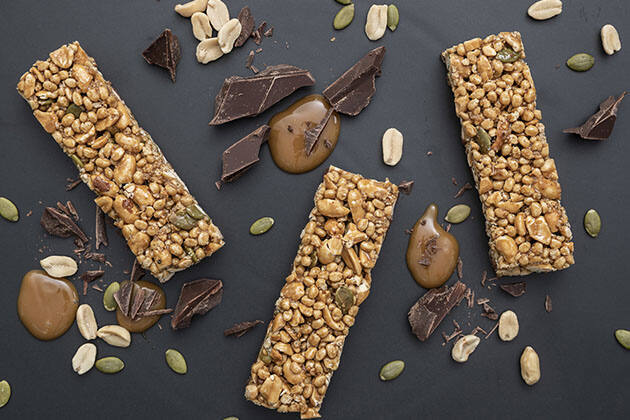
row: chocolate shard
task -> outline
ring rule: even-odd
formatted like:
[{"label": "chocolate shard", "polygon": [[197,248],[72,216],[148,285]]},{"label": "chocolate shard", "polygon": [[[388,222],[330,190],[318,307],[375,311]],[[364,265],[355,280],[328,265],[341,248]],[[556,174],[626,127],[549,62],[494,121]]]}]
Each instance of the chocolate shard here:
[{"label": "chocolate shard", "polygon": [[77,237],[81,241],[84,243],[90,242],[88,238],[85,234],[69,216],[52,207],[46,207],[40,220],[41,225],[50,235],[66,238],[73,235]]},{"label": "chocolate shard", "polygon": [[141,287],[136,290],[133,299],[129,312],[129,316],[133,321],[136,317],[145,300],[145,289]]},{"label": "chocolate shard", "polygon": [[411,194],[415,181],[411,180],[409,181],[403,181],[399,184],[398,185],[399,190],[403,193],[407,195]]},{"label": "chocolate shard", "polygon": [[72,202],[68,200],[66,204],[66,208],[68,209],[69,214],[74,220],[78,222],[79,220],[79,216],[77,211],[75,207]]},{"label": "chocolate shard", "polygon": [[259,152],[261,147],[268,139],[270,128],[268,125],[263,125],[235,143],[223,152],[222,159],[223,160],[221,182],[223,183],[232,181],[239,177],[252,166],[259,161]]},{"label": "chocolate shard", "polygon": [[499,285],[500,289],[504,291],[514,297],[518,297],[524,295],[526,292],[526,282],[522,281],[524,282],[519,282],[504,284]]},{"label": "chocolate shard", "polygon": [[435,330],[448,313],[464,298],[467,288],[462,282],[458,281],[450,288],[446,285],[436,289],[431,289],[422,296],[411,308],[408,314],[408,318],[413,333],[417,336],[420,341],[425,341]]},{"label": "chocolate shard", "polygon": [[482,305],[482,309],[483,311],[481,315],[482,316],[492,320],[496,320],[498,319],[498,315],[494,309],[486,302],[485,301]]},{"label": "chocolate shard", "polygon": [[172,316],[171,327],[175,330],[186,328],[190,326],[191,320],[194,315],[203,315],[215,307],[221,302],[223,291],[223,286],[221,280],[205,279],[194,280],[183,284],[178,301]]},{"label": "chocolate shard", "polygon": [[291,65],[282,64],[268,67],[252,77],[232,76],[226,79],[215,101],[215,114],[209,125],[218,125],[244,117],[253,116],[260,114],[301,87],[311,86],[316,82],[309,71]]},{"label": "chocolate shard", "polygon": [[256,320],[254,321],[247,321],[238,323],[224,331],[224,336],[236,335],[236,337],[240,337],[258,325],[264,322],[261,320]]},{"label": "chocolate shard", "polygon": [[589,140],[605,140],[611,135],[616,121],[618,106],[626,94],[625,90],[616,100],[613,95],[609,97],[600,104],[599,111],[590,117],[585,123],[578,127],[566,129],[563,130],[564,133],[570,133],[579,135],[581,138]]},{"label": "chocolate shard", "polygon": [[136,282],[140,279],[145,275],[145,271],[138,262],[135,258],[130,275],[130,282]]},{"label": "chocolate shard", "polygon": [[375,82],[375,77],[381,75],[381,66],[385,52],[385,47],[381,46],[372,50],[323,91],[323,94],[334,108],[340,113],[352,116],[358,115],[369,103],[376,89]]},{"label": "chocolate shard", "polygon": [[133,286],[132,282],[123,282],[117,292],[113,296],[118,306],[118,307],[125,316],[129,316]]},{"label": "chocolate shard", "polygon": [[82,274],[81,273],[80,279],[85,282],[89,283],[103,276],[105,272],[102,270],[89,270]]},{"label": "chocolate shard", "polygon": [[241,10],[238,15],[238,19],[241,24],[241,33],[237,38],[234,43],[234,47],[240,47],[245,44],[245,43],[251,35],[254,29],[255,23],[254,19],[248,6],[244,6]]},{"label": "chocolate shard", "polygon": [[139,316],[143,316],[142,314],[146,312],[150,311],[154,303],[159,299],[159,295],[157,291],[153,289],[144,289],[145,291],[144,299],[141,306],[139,310]]},{"label": "chocolate shard", "polygon": [[334,108],[330,107],[320,122],[315,126],[306,130],[304,134],[305,142],[305,151],[307,156],[310,156],[315,146],[319,140],[321,135],[334,112]]},{"label": "chocolate shard", "polygon": [[159,37],[148,47],[143,51],[142,55],[147,62],[147,63],[167,69],[173,82],[176,80],[176,67],[181,57],[181,52],[178,38],[172,33],[170,29],[165,29]]},{"label": "chocolate shard", "polygon": [[168,308],[164,308],[166,309],[161,309],[151,310],[139,313],[138,316],[143,317],[160,316],[166,314],[172,313],[174,309]]},{"label": "chocolate shard", "polygon": [[95,246],[98,251],[101,245],[108,246],[108,239],[107,235],[105,222],[104,213],[98,205],[96,206],[95,223]]},{"label": "chocolate shard", "polygon": [[548,295],[546,295],[545,300],[545,308],[546,312],[550,313],[552,310],[552,301],[550,296]]}]

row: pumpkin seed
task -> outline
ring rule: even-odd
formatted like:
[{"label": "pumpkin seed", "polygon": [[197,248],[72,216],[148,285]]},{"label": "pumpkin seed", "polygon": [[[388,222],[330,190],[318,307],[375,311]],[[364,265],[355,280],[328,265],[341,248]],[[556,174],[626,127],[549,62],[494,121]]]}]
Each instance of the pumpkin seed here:
[{"label": "pumpkin seed", "polygon": [[335,294],[335,302],[340,309],[346,315],[349,310],[355,303],[355,297],[352,291],[348,287],[344,286],[340,286],[337,290]]},{"label": "pumpkin seed", "polygon": [[347,5],[352,4],[352,0],[336,0],[336,2],[340,4]]},{"label": "pumpkin seed", "polygon": [[264,217],[255,221],[250,227],[249,232],[253,235],[259,235],[264,233],[268,231],[272,227],[274,223],[274,219],[270,217]]},{"label": "pumpkin seed", "polygon": [[222,420],[240,420],[236,417],[232,416],[228,417],[227,417]]},{"label": "pumpkin seed", "polygon": [[579,53],[574,55],[567,60],[566,65],[572,70],[578,72],[583,72],[588,70],[593,67],[594,63],[594,57],[589,54],[585,53]]},{"label": "pumpkin seed", "polygon": [[379,376],[382,381],[387,381],[395,379],[403,372],[405,365],[404,361],[400,360],[396,360],[388,363],[383,366],[380,371]]},{"label": "pumpkin seed", "polygon": [[103,296],[103,303],[106,310],[111,312],[116,310],[117,306],[116,302],[114,298],[114,294],[120,289],[120,284],[117,282],[112,282],[106,289]]},{"label": "pumpkin seed", "polygon": [[124,362],[120,359],[116,357],[111,356],[109,357],[105,357],[100,359],[95,362],[95,366],[98,370],[102,372],[102,373],[113,374],[117,373],[124,369]]},{"label": "pumpkin seed", "polygon": [[190,230],[197,225],[197,220],[192,217],[186,212],[181,212],[174,213],[169,217],[169,221],[177,227],[181,229],[186,231]]},{"label": "pumpkin seed", "polygon": [[587,233],[592,237],[597,237],[601,229],[601,219],[597,211],[593,209],[589,209],[586,213],[584,217],[584,226]]},{"label": "pumpkin seed", "polygon": [[84,165],[82,161],[77,155],[73,154],[70,156],[72,160],[77,167],[78,169],[82,169]]},{"label": "pumpkin seed", "polygon": [[187,373],[187,365],[185,359],[181,353],[174,349],[168,349],[165,353],[166,362],[169,367],[176,373],[183,375]]},{"label": "pumpkin seed", "polygon": [[447,213],[445,217],[445,220],[450,223],[455,224],[460,223],[464,221],[470,216],[471,210],[469,206],[464,204],[460,204],[452,207]]},{"label": "pumpkin seed", "polygon": [[491,140],[490,136],[486,131],[486,130],[481,127],[480,126],[477,130],[476,136],[475,137],[475,141],[477,142],[480,147],[480,152],[484,154],[488,153],[490,149],[491,145]]},{"label": "pumpkin seed", "polygon": [[8,402],[10,398],[11,394],[11,389],[10,385],[6,380],[2,380],[1,382],[0,380],[0,408],[6,405]]},{"label": "pumpkin seed", "polygon": [[[619,329],[615,331],[615,336],[618,342],[625,348],[629,350],[630,350],[630,331],[622,329]],[[1,408],[2,404],[0,400],[0,406]]]},{"label": "pumpkin seed", "polygon": [[333,27],[338,30],[344,29],[352,22],[354,15],[354,4],[349,4],[349,5],[342,7],[336,15],[333,22]]},{"label": "pumpkin seed", "polygon": [[520,58],[521,54],[520,52],[516,52],[510,48],[508,47],[505,47],[496,54],[497,59],[498,59],[504,63],[512,63],[516,61]]},{"label": "pumpkin seed", "polygon": [[4,197],[0,197],[0,215],[7,220],[13,222],[17,222],[19,219],[19,212],[15,204],[8,199]]},{"label": "pumpkin seed", "polygon": [[399,12],[397,8],[394,4],[390,4],[388,7],[387,14],[387,24],[388,28],[392,31],[395,31],[398,25],[399,21]]},{"label": "pumpkin seed", "polygon": [[76,117],[74,118],[79,118],[82,111],[83,112],[85,111],[79,106],[73,103],[67,107],[65,115],[66,114],[72,114]]},{"label": "pumpkin seed", "polygon": [[187,207],[186,208],[186,213],[193,218],[198,220],[203,219],[206,215],[206,214],[201,207],[197,204],[192,204]]}]

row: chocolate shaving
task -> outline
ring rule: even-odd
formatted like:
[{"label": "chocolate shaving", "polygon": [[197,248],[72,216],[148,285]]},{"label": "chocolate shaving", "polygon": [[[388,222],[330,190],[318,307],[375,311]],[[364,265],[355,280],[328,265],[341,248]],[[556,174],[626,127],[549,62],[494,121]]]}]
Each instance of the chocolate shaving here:
[{"label": "chocolate shaving", "polygon": [[69,216],[52,207],[46,207],[42,215],[40,222],[41,226],[51,235],[66,238],[72,235],[76,236],[81,242],[86,243],[90,241],[85,234]]},{"label": "chocolate shaving", "polygon": [[125,316],[129,316],[130,307],[133,288],[133,284],[130,282],[123,282],[119,289],[113,296],[118,306],[118,307]]},{"label": "chocolate shaving", "polygon": [[579,135],[581,138],[589,140],[605,140],[611,135],[616,121],[618,106],[626,94],[625,90],[616,100],[614,96],[610,96],[599,105],[599,111],[590,117],[585,123],[578,127],[566,129],[563,130],[564,133],[570,133]]},{"label": "chocolate shaving", "polygon": [[463,262],[461,259],[461,257],[458,257],[457,266],[457,275],[460,280],[463,278]]},{"label": "chocolate shaving", "polygon": [[463,298],[467,288],[462,282],[458,281],[451,287],[445,285],[439,288],[431,289],[424,294],[411,308],[408,314],[408,319],[413,333],[417,336],[420,341],[425,341],[439,325],[444,318],[452,309],[456,305],[460,303]]},{"label": "chocolate shaving", "polygon": [[262,40],[262,36],[259,30],[258,29],[254,31],[253,31],[251,35],[251,37],[254,41],[256,45],[260,45]]},{"label": "chocolate shaving", "polygon": [[481,298],[477,299],[476,303],[478,304],[476,305],[481,305],[490,301],[488,298]]},{"label": "chocolate shaving", "polygon": [[87,295],[88,283],[86,280],[83,280],[83,296],[86,296]]},{"label": "chocolate shaving", "polygon": [[499,324],[497,321],[494,326],[488,333],[485,337],[485,339],[488,339],[490,335],[492,335],[493,332],[498,328]]},{"label": "chocolate shaving", "polygon": [[483,286],[485,286],[485,283],[487,279],[487,272],[485,269],[482,273],[481,284]]},{"label": "chocolate shaving", "polygon": [[252,33],[255,25],[255,22],[250,9],[247,5],[240,10],[237,18],[241,25],[241,31],[234,43],[234,47],[240,47],[245,44],[245,43]]},{"label": "chocolate shaving", "polygon": [[369,103],[376,89],[375,82],[375,77],[381,75],[381,66],[385,52],[385,47],[381,46],[372,50],[323,91],[323,96],[327,99],[334,109],[340,113],[352,116],[358,115]]},{"label": "chocolate shaving", "polygon": [[236,337],[240,337],[258,325],[264,322],[260,320],[256,320],[254,321],[247,321],[238,323],[224,331],[224,336],[236,335]]},{"label": "chocolate shaving", "polygon": [[66,204],[66,207],[70,215],[75,221],[79,221],[79,216],[77,211],[75,207],[72,202],[68,200]]},{"label": "chocolate shaving", "polygon": [[550,296],[548,295],[546,295],[545,300],[545,308],[546,312],[550,313],[552,310],[552,301]]},{"label": "chocolate shaving", "polygon": [[281,64],[274,66],[269,66],[263,71],[253,76],[246,77],[232,76],[226,79],[215,101],[215,114],[209,125],[218,125],[244,117],[253,116],[260,114],[301,87],[311,86],[316,82],[309,71],[291,65]]},{"label": "chocolate shaving", "polygon": [[72,190],[82,183],[82,181],[80,178],[76,180],[71,180],[67,181],[70,182],[65,186],[66,191],[70,191]]},{"label": "chocolate shaving", "polygon": [[102,270],[89,270],[82,274],[81,273],[80,279],[89,283],[103,276],[105,272]]},{"label": "chocolate shaving", "polygon": [[152,289],[145,289],[145,294],[144,299],[139,312],[140,316],[143,316],[142,313],[145,313],[151,310],[152,306],[157,302],[159,298],[159,294],[156,290]]},{"label": "chocolate shaving", "polygon": [[458,183],[455,177],[452,177],[451,180],[452,184],[456,186],[458,185]]},{"label": "chocolate shaving", "polygon": [[135,258],[130,275],[130,282],[136,282],[145,275],[145,271],[144,270],[141,266],[139,262]]},{"label": "chocolate shaving", "polygon": [[446,232],[450,232],[452,226],[449,222],[444,229]]},{"label": "chocolate shaving", "polygon": [[250,70],[255,74],[258,74],[259,73],[259,69],[254,65],[253,64],[250,66]]},{"label": "chocolate shaving", "polygon": [[167,308],[163,309],[159,309],[142,312],[138,314],[141,317],[162,316],[160,315],[168,314],[173,312],[173,308]]},{"label": "chocolate shaving", "polygon": [[203,315],[215,307],[221,302],[223,291],[223,286],[221,280],[203,279],[188,282],[183,284],[177,304],[172,316],[171,327],[175,330],[186,328],[190,326],[191,320],[194,315]]},{"label": "chocolate shaving", "polygon": [[93,260],[98,262],[105,263],[106,259],[105,254],[99,253],[89,252],[84,253],[84,258],[87,259]]},{"label": "chocolate shaving", "polygon": [[268,125],[263,125],[235,143],[223,152],[222,159],[223,164],[222,168],[221,183],[231,182],[239,177],[259,161],[259,153],[261,147],[268,139],[270,128]]},{"label": "chocolate shaving", "polygon": [[265,31],[263,35],[268,38],[273,36],[274,27],[271,27]]},{"label": "chocolate shaving", "polygon": [[487,303],[483,303],[482,305],[483,313],[480,315],[486,317],[489,319],[493,320],[497,320],[498,319],[498,315],[492,307]]},{"label": "chocolate shaving", "polygon": [[398,185],[399,191],[407,195],[411,194],[413,187],[415,181],[411,180],[409,181],[403,181],[399,184]]},{"label": "chocolate shaving", "polygon": [[476,326],[471,333],[473,335],[475,335],[479,332],[485,334],[483,335],[487,335],[487,333],[484,329],[479,326]]},{"label": "chocolate shaving", "polygon": [[518,297],[524,295],[526,292],[526,283],[524,280],[523,282],[519,282],[504,284],[499,285],[500,289],[504,291],[514,297]]},{"label": "chocolate shaving", "polygon": [[103,289],[97,285],[92,285],[92,288],[95,290],[100,291],[98,292],[103,292]]},{"label": "chocolate shaving", "polygon": [[65,205],[58,201],[56,204],[57,207],[61,212],[70,217],[72,217],[71,213]]},{"label": "chocolate shaving", "polygon": [[253,63],[255,55],[254,51],[252,49],[249,53],[247,58],[245,67],[251,69],[251,67]]},{"label": "chocolate shaving", "polygon": [[458,198],[462,196],[463,195],[465,191],[472,189],[472,188],[471,184],[467,182],[467,183],[462,186],[455,195],[454,198]]},{"label": "chocolate shaving", "polygon": [[176,68],[181,56],[180,45],[177,37],[172,33],[170,29],[165,29],[159,37],[148,47],[143,51],[142,55],[147,63],[161,67],[168,70],[172,81],[175,82],[176,76]]},{"label": "chocolate shaving", "polygon": [[318,124],[313,127],[308,129],[304,132],[305,148],[306,155],[310,156],[314,149],[319,139],[327,124],[334,112],[334,108],[329,107],[326,113],[322,119]]},{"label": "chocolate shaving", "polygon": [[101,245],[108,246],[108,239],[107,235],[105,222],[104,213],[98,205],[96,206],[95,221],[95,246],[98,251]]},{"label": "chocolate shaving", "polygon": [[145,300],[145,289],[141,287],[136,289],[134,294],[129,314],[129,316],[133,321],[136,317]]}]

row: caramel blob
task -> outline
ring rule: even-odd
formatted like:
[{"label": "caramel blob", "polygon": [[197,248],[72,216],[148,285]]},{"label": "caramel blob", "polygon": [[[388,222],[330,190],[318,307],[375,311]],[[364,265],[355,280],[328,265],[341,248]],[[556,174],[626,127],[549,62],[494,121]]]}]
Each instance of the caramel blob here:
[{"label": "caramel blob", "polygon": [[459,255],[459,245],[454,236],[442,229],[437,220],[438,208],[436,204],[430,204],[414,226],[409,242],[406,257],[408,269],[417,283],[426,288],[433,288],[441,286],[450,278],[456,266]]},{"label": "caramel blob", "polygon": [[[134,319],[124,315],[119,308],[117,308],[116,315],[118,324],[131,332],[138,333],[144,332],[153,326],[160,319],[160,315],[145,317],[140,317],[138,316]],[[158,286],[152,283],[145,281],[138,281],[134,283],[131,298],[131,304],[133,305],[135,294],[141,289],[145,289],[145,294],[150,290],[155,290],[158,294],[156,299],[153,304],[149,309],[150,310],[164,309],[166,306],[166,299],[164,291]],[[121,286],[125,283],[124,281]]]},{"label": "caramel blob", "polygon": [[326,99],[320,95],[309,95],[297,101],[285,110],[274,115],[269,123],[270,131],[268,143],[273,160],[278,167],[287,172],[297,174],[307,172],[317,167],[325,161],[335,148],[340,133],[340,118],[336,111],[331,115],[311,153],[307,155],[305,147],[305,131],[318,125],[326,115],[330,107]]},{"label": "caramel blob", "polygon": [[77,291],[71,282],[63,278],[53,278],[41,270],[32,270],[25,274],[22,280],[17,303],[18,314],[22,323],[33,336],[41,340],[52,340],[61,336],[70,328],[75,319],[79,299]]}]

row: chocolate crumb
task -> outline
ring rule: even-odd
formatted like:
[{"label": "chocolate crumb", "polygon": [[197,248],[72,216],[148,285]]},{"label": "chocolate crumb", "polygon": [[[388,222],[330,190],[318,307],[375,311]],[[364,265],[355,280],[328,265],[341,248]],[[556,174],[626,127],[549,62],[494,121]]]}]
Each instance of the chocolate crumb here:
[{"label": "chocolate crumb", "polygon": [[411,194],[415,181],[411,180],[407,181],[403,181],[400,183],[398,185],[399,190],[403,193],[407,195]]},{"label": "chocolate crumb", "polygon": [[95,290],[100,291],[98,292],[103,292],[103,289],[97,285],[92,285],[92,288]]},{"label": "chocolate crumb", "polygon": [[58,201],[56,204],[57,208],[66,215],[70,217],[72,217],[71,213],[65,205]]},{"label": "chocolate crumb", "polygon": [[129,316],[132,320],[136,318],[137,314],[144,302],[145,298],[145,289],[141,287],[136,290],[134,294],[132,304],[130,309]]},{"label": "chocolate crumb", "polygon": [[488,333],[485,337],[485,339],[488,339],[491,334],[492,336],[492,334],[498,327],[499,323],[497,321],[494,326]]},{"label": "chocolate crumb", "polygon": [[428,155],[426,156],[432,156],[433,154],[433,152],[432,151],[428,151],[426,154]]},{"label": "chocolate crumb", "polygon": [[265,37],[269,37],[268,38],[273,36],[274,27],[271,27],[265,31],[264,34]]},{"label": "chocolate crumb", "polygon": [[221,190],[221,188],[223,184],[220,180],[214,183],[216,188],[218,189],[216,190]]},{"label": "chocolate crumb", "polygon": [[546,295],[545,300],[545,309],[548,313],[552,312],[552,301],[550,296],[548,295]]},{"label": "chocolate crumb", "polygon": [[75,221],[79,221],[79,216],[77,211],[75,207],[72,202],[68,200],[66,203],[66,208],[67,208],[69,213]]},{"label": "chocolate crumb", "polygon": [[181,52],[178,38],[172,33],[170,29],[165,29],[151,45],[144,50],[142,55],[147,63],[161,67],[169,71],[172,82],[175,82],[177,65],[181,57]]},{"label": "chocolate crumb", "polygon": [[467,182],[467,183],[462,186],[455,195],[454,198],[458,198],[462,196],[465,192],[466,191],[472,189],[472,188],[471,184]]},{"label": "chocolate crumb", "polygon": [[412,229],[405,229],[405,234],[410,235],[413,233]]},{"label": "chocolate crumb", "polygon": [[263,48],[258,48],[254,51],[257,53],[261,53],[263,50]]},{"label": "chocolate crumb", "polygon": [[95,214],[95,246],[98,251],[101,245],[108,246],[108,239],[105,222],[104,213],[97,204]]},{"label": "chocolate crumb", "polygon": [[26,217],[30,217],[32,214],[32,210],[29,210],[26,215]]},{"label": "chocolate crumb", "polygon": [[259,69],[256,66],[252,65],[251,64],[250,69],[254,74],[258,74],[259,73]]},{"label": "chocolate crumb", "polygon": [[102,270],[90,270],[80,275],[80,279],[88,283],[90,283],[99,278],[103,276],[105,272]]},{"label": "chocolate crumb", "polygon": [[236,337],[240,337],[258,325],[264,322],[260,320],[256,320],[254,321],[247,321],[238,323],[224,331],[224,336],[236,335]]},{"label": "chocolate crumb", "polygon": [[161,315],[168,314],[173,312],[173,308],[166,308],[164,309],[159,309],[146,311],[138,314],[139,316],[144,317],[148,317]]},{"label": "chocolate crumb", "polygon": [[523,282],[519,282],[504,284],[499,285],[500,289],[504,291],[514,297],[518,297],[521,296],[526,293],[526,283],[524,280]]},{"label": "chocolate crumb", "polygon": [[88,281],[84,279],[83,280],[83,296],[86,296],[87,294],[88,285]]},{"label": "chocolate crumb", "polygon": [[90,252],[86,252],[84,255],[84,258],[87,259],[93,260],[99,262],[104,263],[106,262],[105,255],[106,254]]},{"label": "chocolate crumb", "polygon": [[118,306],[118,307],[125,316],[129,316],[129,312],[131,303],[131,297],[133,288],[133,284],[129,282],[123,282],[119,289],[113,296]]},{"label": "chocolate crumb", "polygon": [[489,319],[493,320],[497,320],[498,319],[498,315],[494,309],[487,303],[483,303],[482,306],[483,311],[481,315],[482,316],[486,317]]},{"label": "chocolate crumb", "polygon": [[452,184],[456,186],[458,185],[458,183],[455,177],[452,177],[451,180]]},{"label": "chocolate crumb", "polygon": [[130,274],[130,282],[136,282],[142,278],[145,274],[144,270],[136,259],[134,259],[134,260]]},{"label": "chocolate crumb", "polygon": [[69,183],[65,186],[66,191],[70,191],[77,187],[78,185],[82,183],[82,180],[80,178],[76,180],[69,180]]},{"label": "chocolate crumb", "polygon": [[250,51],[247,58],[245,67],[247,68],[251,68],[252,65],[254,60],[255,54],[253,50],[250,50]]},{"label": "chocolate crumb", "polygon": [[485,283],[487,279],[487,272],[485,269],[482,273],[481,284],[483,286],[485,286]]},{"label": "chocolate crumb", "polygon": [[477,299],[476,303],[478,304],[476,305],[481,305],[490,301],[488,298],[481,298]]},{"label": "chocolate crumb", "polygon": [[447,233],[450,232],[452,225],[449,223],[448,223],[445,228],[445,230]]}]

